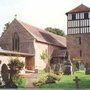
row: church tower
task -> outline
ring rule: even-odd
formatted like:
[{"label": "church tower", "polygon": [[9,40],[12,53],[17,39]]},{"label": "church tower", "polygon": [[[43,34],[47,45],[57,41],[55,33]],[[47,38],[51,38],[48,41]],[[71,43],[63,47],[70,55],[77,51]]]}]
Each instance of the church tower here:
[{"label": "church tower", "polygon": [[77,7],[66,13],[67,17],[67,45],[68,51],[70,55],[72,60],[76,60],[83,61],[86,63],[90,62],[90,8],[82,4],[81,5]]}]

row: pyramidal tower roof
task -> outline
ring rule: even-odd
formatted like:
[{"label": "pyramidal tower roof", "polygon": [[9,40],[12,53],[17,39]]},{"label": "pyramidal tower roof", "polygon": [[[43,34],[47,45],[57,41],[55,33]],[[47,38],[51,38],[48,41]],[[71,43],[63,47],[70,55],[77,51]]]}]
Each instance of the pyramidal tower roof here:
[{"label": "pyramidal tower roof", "polygon": [[82,4],[80,5],[66,13],[66,14],[71,13],[75,13],[82,12],[86,12],[90,11],[90,8]]}]

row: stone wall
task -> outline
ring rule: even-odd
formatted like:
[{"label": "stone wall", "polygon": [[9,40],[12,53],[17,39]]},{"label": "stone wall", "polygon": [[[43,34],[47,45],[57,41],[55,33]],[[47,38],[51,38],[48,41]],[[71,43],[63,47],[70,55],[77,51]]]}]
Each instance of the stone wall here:
[{"label": "stone wall", "polygon": [[13,20],[8,29],[5,31],[4,32],[1,37],[0,40],[0,46],[3,48],[1,49],[10,50],[12,51],[12,38],[15,32],[18,34],[19,38],[19,52],[21,52],[33,54],[35,53],[34,46],[33,44],[34,40],[33,36],[29,33],[28,33],[27,29],[26,31],[25,29],[17,20]]},{"label": "stone wall", "polygon": [[44,69],[46,65],[46,63],[42,60],[40,56],[42,53],[42,52],[47,50],[48,52],[48,45],[46,44],[41,43],[37,42],[34,43],[35,47],[35,69]]},{"label": "stone wall", "polygon": [[[1,67],[4,63],[5,64],[7,65],[10,61],[11,58],[16,58],[18,57],[13,56],[6,56],[0,55],[0,62],[1,60],[0,69],[0,73],[1,71]],[[25,62],[25,57],[19,57],[17,58],[22,62],[26,63]],[[24,66],[24,68],[25,68],[25,67]]]},{"label": "stone wall", "polygon": [[35,42],[34,46],[35,44],[35,69],[41,69],[41,70],[45,68],[46,66],[46,62],[43,60],[42,60],[40,55],[42,55],[43,51],[47,51],[49,57],[47,58],[51,58],[54,51],[54,50],[58,49],[58,50],[62,48],[56,46],[50,45],[43,43],[39,42]]},{"label": "stone wall", "polygon": [[[72,59],[75,58],[79,58],[85,62],[90,63],[90,34],[78,34],[76,35],[68,35],[67,38],[67,47],[69,52]],[[79,40],[78,37],[81,37],[81,44],[79,44]],[[80,49],[82,52],[82,56],[80,56]]]}]

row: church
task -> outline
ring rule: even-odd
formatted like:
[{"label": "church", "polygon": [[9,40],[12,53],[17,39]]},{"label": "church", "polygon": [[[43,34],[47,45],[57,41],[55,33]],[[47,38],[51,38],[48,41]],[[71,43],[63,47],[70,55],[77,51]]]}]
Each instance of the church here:
[{"label": "church", "polygon": [[[54,62],[55,61],[57,63],[61,61],[65,56],[67,44],[66,46],[66,38],[61,36],[59,36],[44,30],[38,28],[23,22],[16,19],[14,19],[11,23],[7,25],[6,30],[3,31],[5,32],[3,32],[1,37],[0,38],[0,47],[2,48],[2,52],[0,51],[4,56],[5,54],[6,53],[12,56],[12,55],[17,56],[24,57],[25,67],[26,69],[31,70],[42,70],[46,67],[46,63],[41,57],[42,54],[44,53],[48,55],[47,59],[52,60],[54,60],[50,62]],[[5,59],[4,57],[3,59]]]},{"label": "church", "polygon": [[[2,34],[2,35],[0,38],[0,48],[1,46],[2,50],[0,50],[0,55],[4,55],[5,57],[8,53],[8,56],[18,56],[22,58],[25,63],[25,68],[29,70],[41,70],[45,69],[46,65],[47,64],[45,60],[43,60],[42,56],[46,54],[49,56],[45,59],[49,60],[49,63],[52,64],[62,63],[61,62],[66,59],[65,58],[68,51],[70,58],[73,63],[76,62],[82,63],[88,67],[90,68],[90,8],[82,4],[77,7],[73,9],[66,13],[67,17],[67,37],[65,37],[59,36],[44,30],[38,28],[23,22],[16,19],[15,19],[9,24],[8,25]],[[5,58],[4,57],[2,61],[4,61]]]},{"label": "church", "polygon": [[88,65],[90,69],[90,8],[82,4],[77,7],[73,9],[66,13],[67,17],[67,48],[70,55],[72,61],[74,62],[76,61],[84,63],[88,68]]}]

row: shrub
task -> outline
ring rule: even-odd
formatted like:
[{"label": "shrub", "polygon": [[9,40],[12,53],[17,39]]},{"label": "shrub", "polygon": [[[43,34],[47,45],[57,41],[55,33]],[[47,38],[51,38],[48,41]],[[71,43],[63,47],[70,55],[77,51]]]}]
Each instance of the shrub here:
[{"label": "shrub", "polygon": [[43,51],[41,55],[40,54],[41,59],[46,60],[48,60],[48,54],[46,49],[45,51]]},{"label": "shrub", "polygon": [[21,61],[17,58],[13,59],[11,59],[9,64],[8,65],[11,71],[15,71],[12,73],[17,74],[18,74],[23,67],[24,67],[24,63],[23,62],[19,62]]},{"label": "shrub", "polygon": [[58,75],[54,73],[51,73],[48,75],[54,78],[55,78],[56,81],[59,81],[61,78],[63,74],[64,73],[58,73]]},{"label": "shrub", "polygon": [[[8,83],[7,82],[5,86],[9,88],[17,88],[17,86],[15,82],[16,79],[20,71],[24,66],[24,63],[23,62],[19,62],[21,61],[17,58],[13,59],[14,58],[11,58],[9,64],[8,63],[9,69],[9,74],[10,74],[9,78]],[[19,80],[21,79],[19,78],[18,78]]]},{"label": "shrub", "polygon": [[37,80],[33,83],[35,86],[40,86],[44,84],[45,84],[45,82],[47,78],[48,73],[45,73],[45,71],[41,71],[38,75],[38,76]]},{"label": "shrub", "polygon": [[62,77],[62,73],[59,73],[58,75],[52,72],[48,73],[47,73],[43,71],[44,72],[39,73],[38,79],[34,82],[34,85],[39,87],[43,85],[44,84],[46,84],[51,83],[49,84],[53,83],[56,83],[56,81],[60,81],[61,77]]}]

